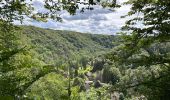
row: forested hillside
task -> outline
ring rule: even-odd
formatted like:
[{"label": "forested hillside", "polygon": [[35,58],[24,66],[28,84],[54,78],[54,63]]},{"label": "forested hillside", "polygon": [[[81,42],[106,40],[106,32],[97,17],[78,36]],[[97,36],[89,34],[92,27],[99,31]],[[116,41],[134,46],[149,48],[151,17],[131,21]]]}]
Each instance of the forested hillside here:
[{"label": "forested hillside", "polygon": [[93,34],[81,33],[69,31],[62,31],[58,30],[44,29],[31,26],[22,26],[23,33],[27,36],[27,38],[35,51],[38,52],[38,58],[42,60],[48,64],[54,64],[58,62],[59,61],[63,61],[63,63],[67,60],[78,60],[82,58],[83,57],[93,57],[104,54],[105,53],[110,51],[110,49],[114,47],[114,46],[113,42],[116,41],[116,37],[115,36],[107,35],[101,35]]}]

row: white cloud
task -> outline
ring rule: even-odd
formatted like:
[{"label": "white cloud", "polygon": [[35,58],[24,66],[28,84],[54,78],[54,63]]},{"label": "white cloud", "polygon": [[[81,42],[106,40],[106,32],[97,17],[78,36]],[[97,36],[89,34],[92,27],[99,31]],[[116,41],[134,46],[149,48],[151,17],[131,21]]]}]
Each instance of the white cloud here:
[{"label": "white cloud", "polygon": [[[27,21],[23,24],[29,25],[33,25],[39,27],[56,29],[57,30],[71,30],[75,31],[92,33],[103,34],[114,34],[119,31],[120,27],[123,26],[124,23],[126,19],[121,19],[120,16],[125,15],[129,10],[130,7],[129,4],[118,9],[117,8],[115,12],[108,10],[110,9],[105,9],[100,6],[94,6],[94,10],[90,11],[85,11],[84,13],[80,13],[80,10],[78,10],[76,15],[72,16],[67,13],[66,11],[62,11],[61,14],[62,19],[63,17],[63,21],[62,23],[53,21],[54,20],[50,20],[46,23],[34,21]],[[35,7],[36,5],[37,11],[43,12],[45,12],[48,10],[45,10],[42,6],[43,4],[41,0],[35,0],[33,3]],[[120,2],[121,4],[123,0],[120,0]],[[82,6],[81,4],[80,6]]]}]

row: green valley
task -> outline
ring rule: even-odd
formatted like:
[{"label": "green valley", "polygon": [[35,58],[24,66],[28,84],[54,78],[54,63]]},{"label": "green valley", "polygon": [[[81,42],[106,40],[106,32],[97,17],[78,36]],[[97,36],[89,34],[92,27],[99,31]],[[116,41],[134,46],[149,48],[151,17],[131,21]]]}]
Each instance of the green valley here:
[{"label": "green valley", "polygon": [[170,100],[170,0],[88,0],[0,0],[0,100]]}]

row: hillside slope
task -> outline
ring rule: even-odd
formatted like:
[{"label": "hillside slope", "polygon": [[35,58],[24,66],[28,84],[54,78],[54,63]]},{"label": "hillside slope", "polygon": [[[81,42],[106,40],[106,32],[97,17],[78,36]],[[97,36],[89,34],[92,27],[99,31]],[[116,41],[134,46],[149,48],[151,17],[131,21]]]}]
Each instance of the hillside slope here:
[{"label": "hillside slope", "polygon": [[67,60],[70,59],[77,59],[81,57],[82,55],[84,56],[88,56],[90,57],[99,55],[108,51],[114,46],[112,42],[115,40],[115,37],[110,35],[104,35],[88,34],[76,32],[68,31],[54,30],[48,29],[44,29],[31,26],[22,26],[23,28],[23,33],[31,40],[31,44],[35,47],[35,49],[38,53],[39,58],[47,63],[53,63],[60,60],[61,61]]}]

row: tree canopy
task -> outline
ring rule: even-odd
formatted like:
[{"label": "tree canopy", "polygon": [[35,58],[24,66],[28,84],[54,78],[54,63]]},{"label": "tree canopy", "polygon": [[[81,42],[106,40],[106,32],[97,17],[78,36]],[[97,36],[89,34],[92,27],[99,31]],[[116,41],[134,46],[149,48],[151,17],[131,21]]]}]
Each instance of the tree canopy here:
[{"label": "tree canopy", "polygon": [[[169,91],[169,84],[168,86],[169,81],[170,63],[169,49],[170,32],[169,28],[170,24],[170,15],[169,4],[170,4],[169,0],[130,0],[124,4],[131,4],[131,8],[130,13],[129,11],[127,15],[121,17],[123,18],[128,16],[132,16],[133,18],[127,21],[125,26],[121,28],[124,32],[120,33],[122,38],[120,41],[122,42],[118,47],[114,48],[116,50],[106,56],[113,61],[118,63],[118,66],[123,66],[127,70],[126,71],[122,73],[125,75],[122,80],[122,85],[118,84],[121,86],[119,87],[123,86],[121,91],[126,91],[132,89],[134,89],[134,91],[140,92],[145,95],[148,99],[152,99],[156,97],[158,100],[162,99],[166,100],[169,98],[169,94],[168,89]],[[140,73],[142,65],[145,68],[143,72],[141,72]],[[143,77],[139,77],[137,76],[141,74],[146,74],[144,75],[140,75]],[[138,72],[139,70],[140,74],[136,72]],[[133,73],[135,75],[130,75]],[[145,78],[145,75],[149,75],[147,76]],[[127,71],[129,70],[130,72]]]}]

